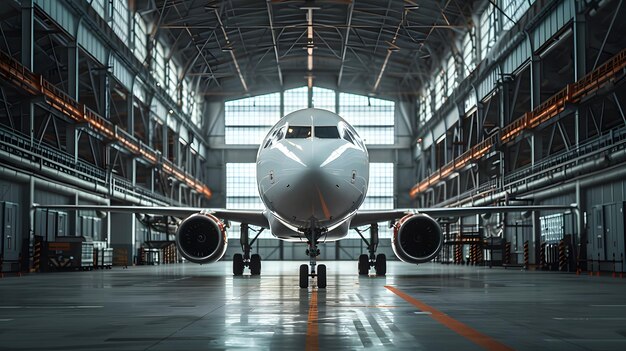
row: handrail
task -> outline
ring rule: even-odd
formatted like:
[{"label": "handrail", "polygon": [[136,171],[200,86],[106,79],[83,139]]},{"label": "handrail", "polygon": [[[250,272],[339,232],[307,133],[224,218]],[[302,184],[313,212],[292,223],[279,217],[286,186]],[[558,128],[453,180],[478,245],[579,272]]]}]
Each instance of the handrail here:
[{"label": "handrail", "polygon": [[[74,157],[61,151],[43,144],[35,146],[34,148],[27,136],[0,127],[0,150],[2,149],[13,154],[16,154],[35,163],[49,167],[69,175],[101,186],[105,188],[109,188],[106,172],[100,168],[96,166],[80,160],[75,161]],[[140,186],[134,186],[127,180],[117,176],[113,175],[110,180],[114,188],[122,194],[153,200],[157,200],[166,203],[171,203],[172,200],[158,193],[153,192]]]},{"label": "handrail", "polygon": [[488,152],[492,146],[506,144],[512,141],[526,130],[530,130],[557,116],[565,109],[567,104],[575,104],[596,91],[605,84],[611,81],[618,73],[626,68],[626,49],[624,49],[595,70],[589,73],[576,82],[570,84],[549,98],[534,109],[526,113],[470,149],[436,171],[414,186],[409,193],[413,199],[432,185],[444,179],[455,171],[460,170],[472,161],[476,161]]},{"label": "handrail", "polygon": [[0,77],[32,95],[43,96],[46,103],[75,121],[87,124],[105,138],[117,142],[130,153],[143,158],[149,163],[160,167],[167,174],[174,177],[208,198],[212,197],[212,192],[207,186],[179,167],[163,157],[159,157],[155,151],[139,141],[128,133],[101,116],[83,104],[77,101],[45,79],[29,70],[11,56],[0,50]]}]

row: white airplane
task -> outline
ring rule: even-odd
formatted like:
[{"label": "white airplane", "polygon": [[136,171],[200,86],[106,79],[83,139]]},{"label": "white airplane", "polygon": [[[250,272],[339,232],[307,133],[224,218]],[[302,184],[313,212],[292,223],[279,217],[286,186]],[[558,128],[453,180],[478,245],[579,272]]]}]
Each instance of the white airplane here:
[{"label": "white airplane", "polygon": [[385,210],[359,210],[367,192],[369,176],[369,159],[366,147],[354,129],[337,114],[325,110],[310,108],[293,112],[283,117],[273,126],[260,146],[257,156],[257,179],[259,192],[266,209],[257,211],[217,209],[201,209],[193,207],[96,206],[84,205],[35,205],[36,208],[141,213],[184,218],[176,230],[176,244],[183,257],[190,261],[201,264],[215,262],[224,256],[227,245],[226,223],[233,221],[241,223],[241,243],[243,254],[235,254],[233,258],[233,275],[242,275],[246,266],[254,276],[261,273],[261,257],[257,254],[250,255],[251,247],[258,235],[250,242],[249,225],[268,229],[279,240],[307,243],[310,262],[300,266],[299,286],[307,289],[310,277],[316,277],[318,288],[326,288],[326,265],[316,263],[320,243],[339,240],[345,237],[350,229],[369,225],[369,242],[359,233],[367,245],[369,253],[360,255],[358,263],[359,274],[366,275],[373,266],[377,275],[386,275],[386,258],[384,254],[376,254],[378,243],[378,222],[389,222],[393,224],[392,248],[397,257],[404,262],[418,264],[433,260],[441,250],[444,241],[441,226],[434,218],[463,216],[504,212],[573,209],[576,205],[562,206],[553,205],[407,209]]}]

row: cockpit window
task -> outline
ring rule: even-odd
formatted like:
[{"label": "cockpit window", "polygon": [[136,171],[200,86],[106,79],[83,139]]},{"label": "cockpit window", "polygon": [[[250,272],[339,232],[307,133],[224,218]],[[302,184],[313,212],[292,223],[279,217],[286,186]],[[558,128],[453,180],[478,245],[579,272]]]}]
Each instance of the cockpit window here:
[{"label": "cockpit window", "polygon": [[311,126],[289,126],[285,137],[286,139],[299,138],[310,138],[311,136]]},{"label": "cockpit window", "polygon": [[339,139],[340,137],[339,132],[336,126],[315,126],[315,137],[319,138],[330,139]]},{"label": "cockpit window", "polygon": [[270,137],[267,138],[267,141],[263,148],[266,148],[271,147],[273,143],[282,140],[282,139],[284,135],[285,126],[281,127],[281,128],[274,130]]},{"label": "cockpit window", "polygon": [[353,144],[355,144],[354,140],[349,130],[345,129],[344,132],[343,138],[349,142]]}]

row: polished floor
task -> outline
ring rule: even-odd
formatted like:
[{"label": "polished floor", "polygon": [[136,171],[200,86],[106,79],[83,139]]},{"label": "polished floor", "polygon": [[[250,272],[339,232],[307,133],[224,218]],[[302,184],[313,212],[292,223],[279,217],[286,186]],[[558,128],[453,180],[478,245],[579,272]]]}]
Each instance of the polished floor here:
[{"label": "polished floor", "polygon": [[230,262],[220,262],[212,265],[185,264],[120,268],[101,271],[40,274],[0,279],[0,350],[219,350],[223,349],[296,350],[406,349],[413,350],[626,350],[626,279],[581,275],[431,264],[416,266],[390,261],[386,277],[357,277],[356,262],[328,262],[328,288],[298,289],[298,262],[263,262],[262,277],[232,277]]}]

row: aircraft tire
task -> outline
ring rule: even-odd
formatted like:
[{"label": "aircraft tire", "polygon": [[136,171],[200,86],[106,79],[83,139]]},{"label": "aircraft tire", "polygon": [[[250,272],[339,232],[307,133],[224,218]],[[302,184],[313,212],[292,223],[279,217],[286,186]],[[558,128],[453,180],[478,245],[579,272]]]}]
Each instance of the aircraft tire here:
[{"label": "aircraft tire", "polygon": [[378,254],[376,258],[375,267],[376,275],[379,276],[385,276],[386,274],[386,255],[384,254]]},{"label": "aircraft tire", "polygon": [[260,255],[256,254],[252,254],[250,260],[250,269],[251,275],[260,275],[261,273],[261,259]]},{"label": "aircraft tire", "polygon": [[241,276],[243,274],[244,268],[243,255],[238,253],[233,255],[233,275],[237,276]]},{"label": "aircraft tire", "polygon": [[358,263],[358,267],[359,275],[368,275],[369,271],[369,259],[367,255],[362,253],[359,257]]},{"label": "aircraft tire", "polygon": [[318,267],[317,276],[317,282],[318,288],[326,288],[327,282],[327,272],[326,265],[322,264],[321,263]]},{"label": "aircraft tire", "polygon": [[299,286],[304,289],[308,288],[309,277],[308,266],[309,265],[303,264],[300,266],[299,273]]}]

